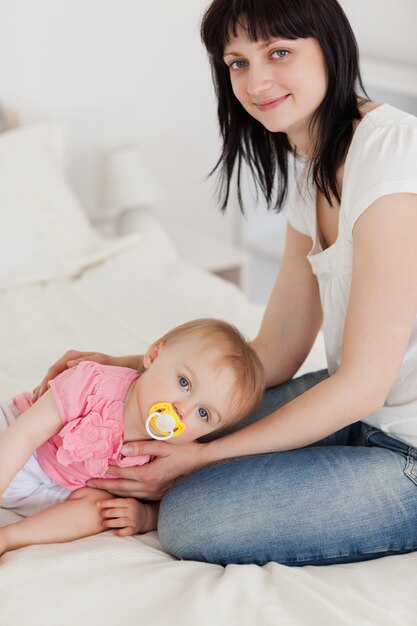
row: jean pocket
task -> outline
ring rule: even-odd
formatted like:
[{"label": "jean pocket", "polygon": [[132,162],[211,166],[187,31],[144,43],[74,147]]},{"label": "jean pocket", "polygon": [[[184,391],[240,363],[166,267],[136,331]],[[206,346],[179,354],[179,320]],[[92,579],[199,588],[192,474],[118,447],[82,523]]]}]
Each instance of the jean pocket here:
[{"label": "jean pocket", "polygon": [[403,473],[417,486],[417,450],[377,429],[372,428],[366,435],[367,444],[370,446],[374,446],[388,449],[400,455],[404,458],[404,466]]}]

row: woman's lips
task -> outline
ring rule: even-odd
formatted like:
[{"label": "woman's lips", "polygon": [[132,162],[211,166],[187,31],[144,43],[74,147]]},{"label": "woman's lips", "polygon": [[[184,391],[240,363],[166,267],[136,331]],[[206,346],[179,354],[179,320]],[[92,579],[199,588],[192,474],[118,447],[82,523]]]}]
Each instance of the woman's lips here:
[{"label": "woman's lips", "polygon": [[261,111],[267,111],[277,107],[278,106],[284,102],[290,95],[291,94],[286,94],[286,95],[276,99],[260,102],[256,102],[254,103],[257,108]]}]

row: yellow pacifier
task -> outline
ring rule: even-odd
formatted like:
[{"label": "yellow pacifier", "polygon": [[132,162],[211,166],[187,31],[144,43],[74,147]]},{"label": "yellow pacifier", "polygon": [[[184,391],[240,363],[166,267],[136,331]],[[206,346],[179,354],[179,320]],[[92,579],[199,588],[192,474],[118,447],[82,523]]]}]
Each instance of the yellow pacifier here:
[{"label": "yellow pacifier", "polygon": [[161,402],[151,406],[146,423],[146,428],[147,432],[153,439],[160,440],[166,440],[181,435],[184,431],[186,427],[179,416],[174,409],[171,403]]}]

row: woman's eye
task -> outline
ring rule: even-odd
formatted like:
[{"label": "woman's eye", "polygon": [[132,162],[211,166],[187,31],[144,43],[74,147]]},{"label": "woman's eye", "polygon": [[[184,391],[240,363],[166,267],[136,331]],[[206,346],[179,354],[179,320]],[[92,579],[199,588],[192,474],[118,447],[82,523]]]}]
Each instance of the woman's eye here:
[{"label": "woman's eye", "polygon": [[179,385],[184,389],[189,390],[190,386],[190,384],[188,380],[184,377],[183,376],[179,376],[178,379]]},{"label": "woman's eye", "polygon": [[229,69],[233,71],[236,71],[245,67],[246,67],[247,63],[247,62],[242,60],[238,60],[233,62],[229,65]]},{"label": "woman's eye", "polygon": [[289,51],[280,49],[281,50],[276,50],[271,53],[271,57],[276,58],[280,58],[278,59],[285,58],[289,53]]},{"label": "woman's eye", "polygon": [[207,410],[201,407],[198,410],[199,415],[202,419],[207,420],[208,420],[209,416],[209,414]]}]

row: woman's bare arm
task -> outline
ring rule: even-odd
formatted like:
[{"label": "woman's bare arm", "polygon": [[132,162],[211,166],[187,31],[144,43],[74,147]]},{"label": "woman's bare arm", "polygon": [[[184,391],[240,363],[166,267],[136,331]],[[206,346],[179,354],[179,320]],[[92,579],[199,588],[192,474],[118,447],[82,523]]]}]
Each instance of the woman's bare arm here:
[{"label": "woman's bare arm", "polygon": [[[253,343],[264,365],[268,387],[290,379],[302,363],[308,354],[320,327],[322,316],[317,282],[306,256],[311,247],[311,239],[301,234],[289,226],[281,269],[267,307],[259,334]],[[179,446],[150,442],[128,442],[132,450],[129,454],[142,455],[141,449],[149,450],[146,454],[156,455],[157,460],[143,467],[122,468],[114,467],[108,470],[115,475],[115,480],[91,480],[88,485],[108,490],[117,495],[156,499],[160,498],[177,477],[193,472],[206,464],[203,445],[196,443]]]},{"label": "woman's bare arm", "polygon": [[353,230],[353,264],[351,290],[344,331],[341,365],[336,373],[262,420],[222,439],[206,444],[207,462],[213,462],[230,457],[297,448],[313,443],[347,425],[362,419],[379,409],[383,404],[399,372],[417,313],[417,194],[396,194],[379,199],[360,216]]},{"label": "woman's bare arm", "polygon": [[264,366],[267,387],[276,385],[292,378],[307,356],[314,342],[322,322],[322,314],[317,280],[306,257],[312,245],[311,239],[297,231],[288,224],[285,248],[280,270],[266,309],[259,333],[253,344]]}]

